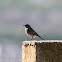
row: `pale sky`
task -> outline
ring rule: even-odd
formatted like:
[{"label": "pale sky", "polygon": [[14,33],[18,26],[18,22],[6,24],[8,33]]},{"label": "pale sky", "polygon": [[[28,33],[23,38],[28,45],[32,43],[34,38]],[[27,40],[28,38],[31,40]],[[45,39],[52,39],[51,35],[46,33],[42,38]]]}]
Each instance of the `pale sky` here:
[{"label": "pale sky", "polygon": [[[3,33],[9,32],[7,33],[12,32],[16,32],[16,31],[18,28],[18,27],[22,26],[22,25],[27,23],[31,25],[34,29],[38,31],[38,27],[40,29],[39,32],[41,32],[41,29],[43,33],[47,33],[45,32],[51,33],[53,32],[54,34],[55,32],[58,33],[56,32],[61,33],[62,31],[61,27],[62,25],[62,1],[60,0],[0,0],[0,32]],[[23,27],[19,28],[21,29],[22,29],[22,33],[23,31]],[[35,28],[36,25],[37,28]]]}]

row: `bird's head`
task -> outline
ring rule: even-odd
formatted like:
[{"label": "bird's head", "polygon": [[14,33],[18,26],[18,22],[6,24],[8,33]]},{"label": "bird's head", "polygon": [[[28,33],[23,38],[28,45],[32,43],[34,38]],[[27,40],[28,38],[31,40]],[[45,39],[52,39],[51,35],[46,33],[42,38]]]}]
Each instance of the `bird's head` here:
[{"label": "bird's head", "polygon": [[25,24],[22,26],[26,26],[24,27],[28,28],[31,26],[29,24]]}]

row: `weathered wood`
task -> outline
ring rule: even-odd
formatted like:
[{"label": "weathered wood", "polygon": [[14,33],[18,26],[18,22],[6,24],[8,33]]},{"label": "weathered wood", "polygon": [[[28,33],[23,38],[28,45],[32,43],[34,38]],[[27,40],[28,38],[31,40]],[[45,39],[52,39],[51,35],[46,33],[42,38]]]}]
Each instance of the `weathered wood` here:
[{"label": "weathered wood", "polygon": [[22,62],[62,62],[62,40],[45,40],[37,41],[34,40],[30,41],[24,41],[22,47]]}]

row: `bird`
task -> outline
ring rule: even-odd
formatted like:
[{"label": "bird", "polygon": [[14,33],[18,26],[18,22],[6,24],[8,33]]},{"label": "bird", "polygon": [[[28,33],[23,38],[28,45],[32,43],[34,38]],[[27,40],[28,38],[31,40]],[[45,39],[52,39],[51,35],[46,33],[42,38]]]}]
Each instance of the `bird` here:
[{"label": "bird", "polygon": [[43,41],[44,39],[39,36],[33,29],[29,24],[25,24],[22,26],[25,26],[25,33],[30,36],[31,36],[31,40],[35,37],[41,38]]}]

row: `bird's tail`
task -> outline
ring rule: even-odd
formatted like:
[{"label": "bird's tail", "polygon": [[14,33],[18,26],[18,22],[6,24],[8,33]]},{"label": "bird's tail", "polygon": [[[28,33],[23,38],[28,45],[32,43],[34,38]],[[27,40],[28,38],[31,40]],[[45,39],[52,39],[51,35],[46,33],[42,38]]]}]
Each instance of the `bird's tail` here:
[{"label": "bird's tail", "polygon": [[37,37],[41,38],[43,41],[44,39],[39,36]]}]

